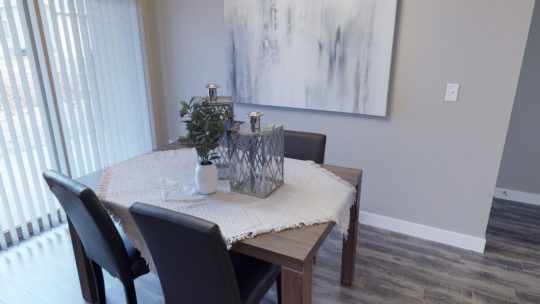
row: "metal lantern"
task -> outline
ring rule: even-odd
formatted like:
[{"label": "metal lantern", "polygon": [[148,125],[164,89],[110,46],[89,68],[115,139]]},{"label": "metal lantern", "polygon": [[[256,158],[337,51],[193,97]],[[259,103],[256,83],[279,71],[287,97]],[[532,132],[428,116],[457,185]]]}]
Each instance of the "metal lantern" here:
[{"label": "metal lantern", "polygon": [[[224,135],[220,138],[218,147],[210,152],[211,154],[215,154],[219,157],[213,161],[218,170],[218,179],[225,179],[229,178],[228,144],[226,132],[230,129],[234,122],[231,120],[225,120],[225,126]],[[217,96],[217,90],[219,86],[215,84],[209,84],[204,87],[208,89],[208,96],[197,96],[193,97],[195,103],[201,103],[207,99],[213,106],[218,107],[224,110],[228,110],[234,118],[234,109],[232,96],[228,95],[222,96]]]},{"label": "metal lantern", "polygon": [[204,87],[208,89],[208,96],[196,96],[192,97],[195,104],[199,104],[204,101],[208,100],[213,106],[228,110],[232,114],[234,114],[234,107],[233,100],[232,96],[228,95],[218,96],[217,93],[217,89],[219,86],[215,84],[209,84]]},{"label": "metal lantern", "polygon": [[284,159],[284,132],[283,125],[278,125],[272,124],[262,126],[260,120],[262,112],[250,112],[250,123],[236,124],[227,132],[228,140],[228,149],[230,165],[230,187],[231,191],[247,194],[262,198],[265,198],[284,183],[284,175],[283,171]]}]

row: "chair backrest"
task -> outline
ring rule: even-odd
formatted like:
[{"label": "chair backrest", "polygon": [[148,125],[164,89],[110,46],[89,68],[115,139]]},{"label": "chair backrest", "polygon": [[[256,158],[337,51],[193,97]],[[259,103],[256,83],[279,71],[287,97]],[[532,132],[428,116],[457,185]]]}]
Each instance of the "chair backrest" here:
[{"label": "chair backrest", "polygon": [[284,130],[284,147],[285,157],[303,160],[311,160],[320,164],[324,163],[324,159],[326,142],[326,135],[323,134]]},{"label": "chair backrest", "polygon": [[160,280],[166,303],[240,303],[240,295],[233,266],[219,228],[216,224],[188,215],[140,203],[134,203],[130,209],[131,214],[144,238],[152,256]]},{"label": "chair backrest", "polygon": [[111,275],[120,279],[124,282],[126,282],[132,279],[132,272],[125,246],[114,224],[94,192],[84,185],[66,176],[51,170],[49,170],[42,174],[51,190],[65,211],[81,240],[86,256],[108,271]]}]

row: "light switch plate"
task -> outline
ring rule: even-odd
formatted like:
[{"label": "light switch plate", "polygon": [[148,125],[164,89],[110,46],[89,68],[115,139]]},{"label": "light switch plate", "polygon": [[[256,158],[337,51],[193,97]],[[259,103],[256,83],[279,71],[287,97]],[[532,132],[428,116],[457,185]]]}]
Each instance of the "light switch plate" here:
[{"label": "light switch plate", "polygon": [[453,83],[448,83],[447,86],[445,98],[445,101],[450,102],[456,102],[458,98],[459,90],[459,84]]}]

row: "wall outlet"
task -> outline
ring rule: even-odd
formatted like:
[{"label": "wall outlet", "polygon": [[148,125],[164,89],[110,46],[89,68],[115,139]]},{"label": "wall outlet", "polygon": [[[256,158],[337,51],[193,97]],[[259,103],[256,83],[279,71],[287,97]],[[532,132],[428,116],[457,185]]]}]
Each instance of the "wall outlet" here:
[{"label": "wall outlet", "polygon": [[459,91],[459,84],[452,83],[448,83],[447,86],[445,98],[445,101],[450,102],[457,102]]}]

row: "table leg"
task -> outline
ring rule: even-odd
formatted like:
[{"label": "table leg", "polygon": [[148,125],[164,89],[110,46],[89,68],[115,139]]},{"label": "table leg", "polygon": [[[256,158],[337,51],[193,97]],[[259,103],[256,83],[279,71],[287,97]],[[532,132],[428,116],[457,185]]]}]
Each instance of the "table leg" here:
[{"label": "table leg", "polygon": [[356,251],[357,237],[358,223],[359,203],[358,205],[358,198],[350,209],[350,222],[348,230],[348,237],[343,240],[342,256],[341,273],[341,284],[347,286],[351,286],[354,278],[354,274]]},{"label": "table leg", "polygon": [[304,266],[303,271],[298,271],[282,266],[281,269],[281,280],[282,304],[311,304],[312,271],[312,261],[308,261]]},{"label": "table leg", "polygon": [[73,226],[70,220],[68,218],[68,224],[71,237],[74,254],[82,293],[84,300],[88,303],[97,303],[97,291],[92,270],[90,263],[85,254],[84,249],[78,235]]}]

